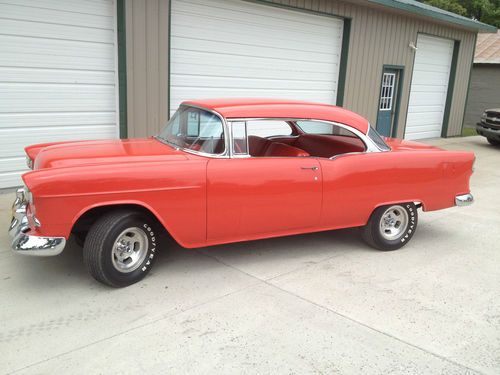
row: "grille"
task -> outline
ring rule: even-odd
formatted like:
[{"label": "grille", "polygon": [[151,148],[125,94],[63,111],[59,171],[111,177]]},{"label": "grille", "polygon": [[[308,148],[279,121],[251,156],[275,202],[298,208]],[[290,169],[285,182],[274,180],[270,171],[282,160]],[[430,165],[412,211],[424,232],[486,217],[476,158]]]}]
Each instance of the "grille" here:
[{"label": "grille", "polygon": [[483,119],[483,125],[496,129],[500,129],[500,112],[496,111],[486,111],[486,118]]}]

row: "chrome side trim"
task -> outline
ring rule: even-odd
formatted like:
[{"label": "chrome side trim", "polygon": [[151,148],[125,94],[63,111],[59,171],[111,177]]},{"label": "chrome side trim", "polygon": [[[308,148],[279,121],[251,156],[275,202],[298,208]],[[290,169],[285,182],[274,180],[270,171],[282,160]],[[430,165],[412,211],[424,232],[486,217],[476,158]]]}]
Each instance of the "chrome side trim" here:
[{"label": "chrome side trim", "polygon": [[466,206],[471,205],[474,201],[473,195],[469,193],[467,194],[455,196],[455,205],[458,206]]}]

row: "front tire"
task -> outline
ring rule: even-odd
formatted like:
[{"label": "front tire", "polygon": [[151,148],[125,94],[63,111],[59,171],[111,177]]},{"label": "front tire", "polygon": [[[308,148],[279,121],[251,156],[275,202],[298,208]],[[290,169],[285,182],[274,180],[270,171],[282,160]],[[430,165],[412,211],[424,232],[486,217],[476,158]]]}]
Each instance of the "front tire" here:
[{"label": "front tire", "polygon": [[83,255],[85,265],[91,275],[99,282],[114,287],[122,287],[130,285],[139,281],[145,277],[153,265],[158,244],[160,230],[155,220],[138,212],[127,210],[121,210],[106,214],[93,224],[85,239]]},{"label": "front tire", "polygon": [[362,236],[365,242],[376,249],[384,251],[389,251],[399,249],[409,242],[415,232],[418,221],[418,215],[417,208],[413,202],[383,206],[376,209],[372,214],[367,224],[362,230]]}]

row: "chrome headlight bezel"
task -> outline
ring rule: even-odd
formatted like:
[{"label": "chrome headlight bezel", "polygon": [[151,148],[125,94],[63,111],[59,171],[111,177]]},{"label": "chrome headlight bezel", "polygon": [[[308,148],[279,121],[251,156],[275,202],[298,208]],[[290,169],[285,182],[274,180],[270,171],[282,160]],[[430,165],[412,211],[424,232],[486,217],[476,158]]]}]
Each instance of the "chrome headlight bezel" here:
[{"label": "chrome headlight bezel", "polygon": [[27,154],[26,157],[26,163],[27,167],[31,170],[33,170],[33,161]]}]

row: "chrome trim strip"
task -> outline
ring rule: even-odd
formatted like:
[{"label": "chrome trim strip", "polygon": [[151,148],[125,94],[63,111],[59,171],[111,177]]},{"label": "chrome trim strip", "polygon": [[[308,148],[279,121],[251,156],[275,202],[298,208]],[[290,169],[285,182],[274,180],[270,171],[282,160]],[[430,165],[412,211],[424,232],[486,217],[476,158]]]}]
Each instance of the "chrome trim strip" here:
[{"label": "chrome trim strip", "polygon": [[458,206],[467,206],[471,205],[474,201],[473,195],[469,193],[467,194],[455,196],[455,205]]}]

